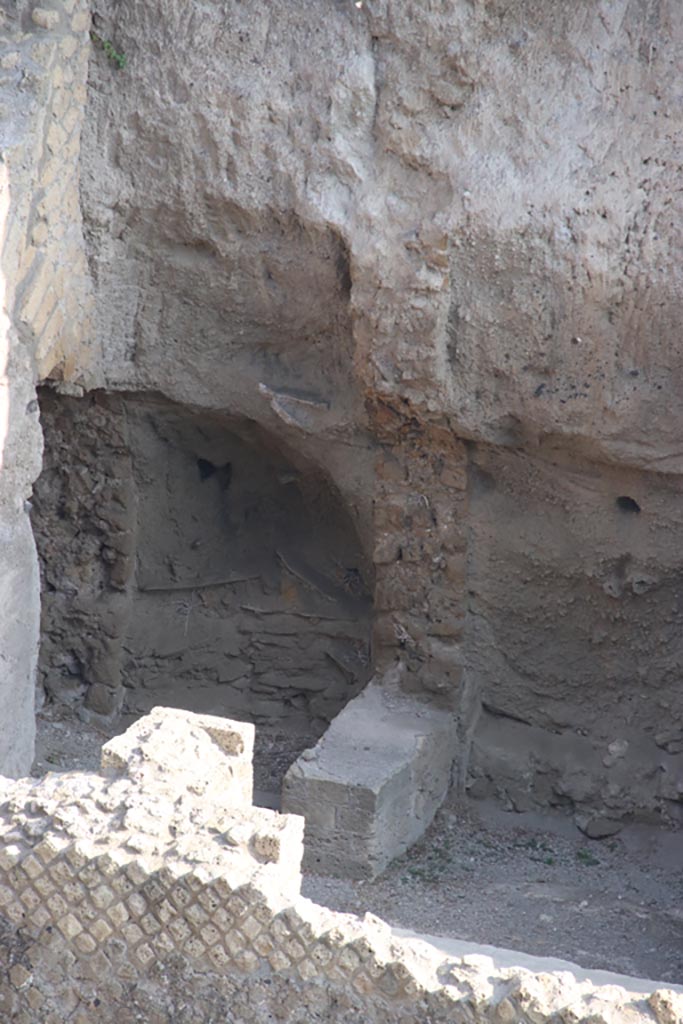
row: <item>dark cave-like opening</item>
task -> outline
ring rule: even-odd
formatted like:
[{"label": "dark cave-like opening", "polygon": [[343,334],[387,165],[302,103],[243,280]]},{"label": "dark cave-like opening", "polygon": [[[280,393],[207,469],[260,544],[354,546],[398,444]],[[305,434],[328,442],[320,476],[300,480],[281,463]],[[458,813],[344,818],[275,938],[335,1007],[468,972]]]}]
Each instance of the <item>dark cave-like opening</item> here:
[{"label": "dark cave-like opening", "polygon": [[370,673],[369,639],[371,611],[369,571],[355,528],[338,492],[318,469],[287,457],[276,443],[255,424],[180,406],[155,397],[97,392],[73,399],[43,388],[40,399],[45,445],[43,471],[35,487],[32,516],[42,573],[42,631],[38,684],[49,700],[74,705],[85,715],[137,716],[160,704],[254,721],[277,775],[366,684]]}]

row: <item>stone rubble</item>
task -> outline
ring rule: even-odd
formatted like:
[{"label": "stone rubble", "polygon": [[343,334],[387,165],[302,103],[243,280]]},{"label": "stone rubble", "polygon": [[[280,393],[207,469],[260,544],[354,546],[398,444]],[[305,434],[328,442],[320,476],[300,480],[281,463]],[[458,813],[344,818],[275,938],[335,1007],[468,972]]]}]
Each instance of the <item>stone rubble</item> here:
[{"label": "stone rubble", "polygon": [[647,999],[616,986],[598,987],[576,982],[569,973],[538,975],[517,968],[493,972],[486,957],[446,958],[427,942],[396,938],[380,919],[332,913],[299,896],[303,821],[250,805],[253,726],[159,707],[103,749],[101,774],[51,774],[41,781],[4,779],[0,793],[0,1020],[21,1024],[93,1023],[194,1024],[229,1021],[259,1024],[274,1020],[307,1021],[494,1024],[677,1024],[683,1012],[683,995],[655,988]]}]

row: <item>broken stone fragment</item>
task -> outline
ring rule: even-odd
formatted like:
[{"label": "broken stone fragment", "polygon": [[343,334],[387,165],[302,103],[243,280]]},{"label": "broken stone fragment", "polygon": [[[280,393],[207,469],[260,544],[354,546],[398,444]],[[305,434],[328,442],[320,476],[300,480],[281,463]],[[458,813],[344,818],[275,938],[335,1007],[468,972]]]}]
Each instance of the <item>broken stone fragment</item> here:
[{"label": "broken stone fragment", "polygon": [[607,753],[603,759],[603,763],[606,767],[610,767],[626,755],[629,747],[628,741],[624,739],[618,739],[608,744]]},{"label": "broken stone fragment", "polygon": [[660,732],[655,735],[655,741],[656,745],[669,754],[673,755],[683,753],[683,732],[679,729],[671,729]]},{"label": "broken stone fragment", "polygon": [[508,786],[506,791],[509,803],[514,811],[518,813],[524,813],[533,810],[536,805],[532,795],[528,792],[518,787]]},{"label": "broken stone fragment", "polygon": [[87,709],[97,714],[104,715],[109,715],[116,709],[117,701],[117,696],[115,692],[112,688],[100,683],[95,683],[89,687],[87,694],[86,703]]},{"label": "broken stone fragment", "polygon": [[623,828],[623,821],[612,819],[602,815],[585,815],[577,814],[575,817],[575,822],[577,826],[588,838],[595,839],[603,839],[618,834]]},{"label": "broken stone fragment", "polygon": [[671,990],[657,989],[649,998],[648,1002],[657,1020],[658,1024],[679,1024],[683,1019],[683,994],[677,993]]}]

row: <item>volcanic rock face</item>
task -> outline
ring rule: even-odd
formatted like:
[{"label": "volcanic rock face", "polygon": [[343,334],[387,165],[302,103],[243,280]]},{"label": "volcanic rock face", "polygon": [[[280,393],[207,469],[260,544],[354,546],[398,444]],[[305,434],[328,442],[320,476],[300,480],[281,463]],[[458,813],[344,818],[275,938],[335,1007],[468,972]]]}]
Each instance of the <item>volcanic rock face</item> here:
[{"label": "volcanic rock face", "polygon": [[[179,0],[123,0],[114,7],[94,4],[94,31],[128,59],[119,71],[101,47],[93,48],[80,168],[85,243],[95,291],[95,351],[87,387],[159,396],[179,407],[251,424],[336,493],[361,548],[364,586],[374,586],[373,665],[381,674],[400,659],[404,688],[453,708],[460,718],[460,779],[519,805],[551,802],[613,817],[634,811],[680,816],[683,719],[680,578],[680,437],[681,201],[679,93],[683,12],[676,0],[518,4],[460,0],[415,4],[399,0],[188,4]],[[53,376],[80,379],[63,361]]]}]

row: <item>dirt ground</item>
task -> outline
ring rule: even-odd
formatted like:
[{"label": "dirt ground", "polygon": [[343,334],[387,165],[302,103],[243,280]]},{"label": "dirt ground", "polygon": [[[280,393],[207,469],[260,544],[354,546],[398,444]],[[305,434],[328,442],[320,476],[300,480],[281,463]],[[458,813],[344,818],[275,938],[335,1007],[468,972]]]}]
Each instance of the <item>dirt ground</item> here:
[{"label": "dirt ground", "polygon": [[[683,835],[644,827],[628,826],[618,836],[599,841],[587,840],[567,817],[509,813],[480,801],[447,802],[424,839],[373,882],[358,882],[306,875],[302,892],[311,899],[335,909],[362,914],[369,911],[402,928],[569,960],[587,967],[679,984],[683,982]],[[47,707],[38,716],[38,742],[33,774],[72,769],[96,770],[102,743],[131,723],[124,720],[106,733],[61,710]],[[255,755],[255,791],[259,802],[270,806],[286,768],[306,744],[306,738],[258,732]]]}]

